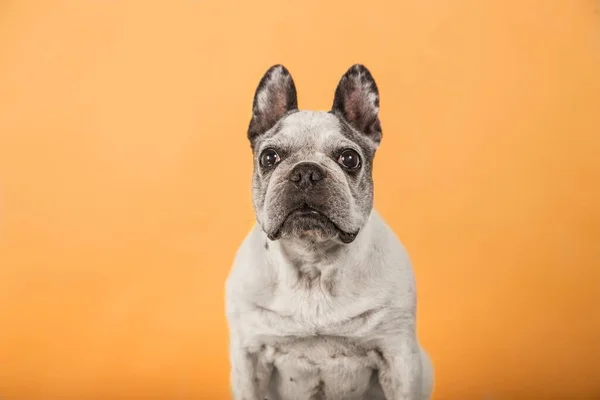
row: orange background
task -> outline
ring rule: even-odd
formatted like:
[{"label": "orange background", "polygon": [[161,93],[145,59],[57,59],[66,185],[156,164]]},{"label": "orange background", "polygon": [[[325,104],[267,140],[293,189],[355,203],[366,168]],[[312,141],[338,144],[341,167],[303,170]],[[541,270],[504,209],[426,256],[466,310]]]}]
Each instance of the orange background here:
[{"label": "orange background", "polygon": [[366,63],[380,86],[384,138],[375,166],[376,206],[405,243],[413,259],[420,291],[419,332],[437,367],[436,399],[600,399],[600,76],[598,8],[592,0],[438,0],[291,2],[274,1],[3,1],[0,5],[0,399],[227,399],[228,389],[227,331],[224,316],[224,281],[237,247],[253,223],[250,198],[251,154],[245,136],[254,88],[270,64],[285,63],[296,80],[301,108],[326,109],[331,105],[336,82],[353,62]]}]

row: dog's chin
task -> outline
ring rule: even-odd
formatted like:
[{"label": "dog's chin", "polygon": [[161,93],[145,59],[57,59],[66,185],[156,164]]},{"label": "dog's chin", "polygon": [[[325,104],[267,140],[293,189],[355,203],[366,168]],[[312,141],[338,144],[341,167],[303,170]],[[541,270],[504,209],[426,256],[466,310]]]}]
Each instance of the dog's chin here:
[{"label": "dog's chin", "polygon": [[291,212],[283,221],[280,227],[272,233],[268,233],[269,240],[277,240],[283,238],[298,239],[303,241],[316,242],[324,242],[338,238],[343,243],[348,244],[354,241],[358,233],[349,233],[342,230],[326,216],[316,210],[305,207]]}]

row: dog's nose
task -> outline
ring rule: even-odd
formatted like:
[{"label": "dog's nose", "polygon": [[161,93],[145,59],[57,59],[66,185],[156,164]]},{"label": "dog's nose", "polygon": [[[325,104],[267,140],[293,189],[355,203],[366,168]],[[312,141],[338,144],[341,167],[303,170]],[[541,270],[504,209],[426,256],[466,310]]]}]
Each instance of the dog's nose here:
[{"label": "dog's nose", "polygon": [[317,164],[312,162],[303,162],[296,165],[292,170],[289,175],[289,179],[294,183],[297,188],[302,189],[308,189],[314,186],[318,181],[322,180],[325,176],[325,172],[323,168]]}]

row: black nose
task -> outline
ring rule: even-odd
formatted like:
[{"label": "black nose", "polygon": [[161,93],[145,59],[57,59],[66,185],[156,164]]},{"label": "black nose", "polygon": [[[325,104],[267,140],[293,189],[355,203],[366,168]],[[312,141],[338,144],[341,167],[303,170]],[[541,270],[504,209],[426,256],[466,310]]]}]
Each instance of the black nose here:
[{"label": "black nose", "polygon": [[296,165],[292,170],[289,175],[290,181],[294,182],[295,186],[300,189],[308,189],[314,186],[317,182],[321,180],[325,177],[325,173],[324,169],[315,163],[309,162],[303,162]]}]

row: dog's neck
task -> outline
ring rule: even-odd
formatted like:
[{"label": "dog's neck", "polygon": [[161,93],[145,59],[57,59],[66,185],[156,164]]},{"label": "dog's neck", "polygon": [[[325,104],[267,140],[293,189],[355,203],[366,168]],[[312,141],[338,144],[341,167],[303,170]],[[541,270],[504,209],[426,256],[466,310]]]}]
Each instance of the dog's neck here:
[{"label": "dog's neck", "polygon": [[342,265],[346,268],[361,264],[362,260],[368,257],[369,253],[372,249],[373,234],[372,229],[373,219],[377,217],[372,213],[354,241],[352,243],[346,244],[337,239],[333,239],[319,242],[310,241],[294,238],[282,238],[272,243],[272,252],[276,259],[272,260],[277,264],[290,265],[301,272],[311,275],[318,275],[333,271]]},{"label": "dog's neck", "polygon": [[348,246],[336,240],[330,240],[318,242],[292,238],[281,238],[278,244],[283,257],[290,262],[308,264],[328,264],[334,262],[345,254],[348,250]]}]

